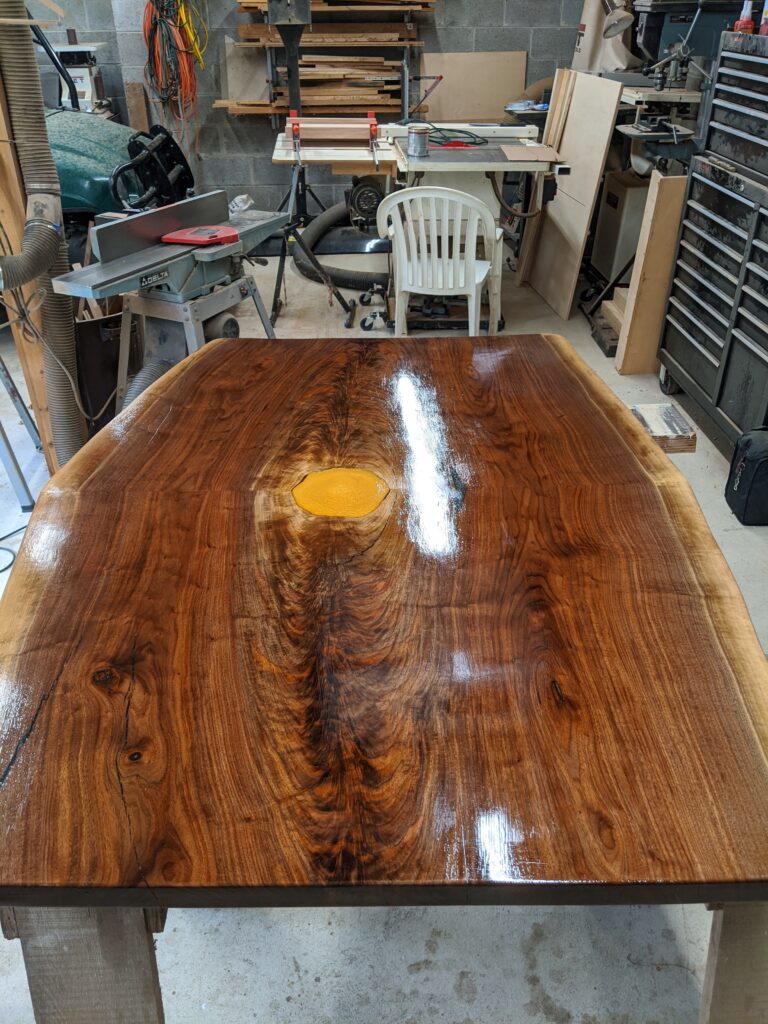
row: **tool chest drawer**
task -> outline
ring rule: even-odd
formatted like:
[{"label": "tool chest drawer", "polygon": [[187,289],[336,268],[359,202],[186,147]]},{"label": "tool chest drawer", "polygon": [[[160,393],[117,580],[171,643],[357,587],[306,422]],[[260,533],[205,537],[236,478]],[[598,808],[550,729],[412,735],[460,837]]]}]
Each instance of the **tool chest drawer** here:
[{"label": "tool chest drawer", "polygon": [[707,151],[718,155],[749,170],[751,174],[768,185],[768,37],[728,33],[723,33],[722,47],[715,74],[709,112],[709,122],[705,147]]},{"label": "tool chest drawer", "polygon": [[734,440],[745,430],[768,423],[768,187],[746,175],[742,168],[708,154],[692,161],[674,271],[658,358],[684,390],[690,393]]}]

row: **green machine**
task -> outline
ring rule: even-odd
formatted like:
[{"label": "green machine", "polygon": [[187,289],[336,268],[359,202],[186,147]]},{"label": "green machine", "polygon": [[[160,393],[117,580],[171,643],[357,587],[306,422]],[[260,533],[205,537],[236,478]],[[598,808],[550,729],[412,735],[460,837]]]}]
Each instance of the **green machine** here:
[{"label": "green machine", "polygon": [[193,193],[194,179],[185,156],[169,132],[160,125],[155,125],[147,132],[139,132],[97,114],[75,109],[57,108],[45,114],[49,140],[61,185],[66,234],[72,262],[81,262],[86,242],[88,226],[99,214],[120,211],[138,212],[180,201]]}]

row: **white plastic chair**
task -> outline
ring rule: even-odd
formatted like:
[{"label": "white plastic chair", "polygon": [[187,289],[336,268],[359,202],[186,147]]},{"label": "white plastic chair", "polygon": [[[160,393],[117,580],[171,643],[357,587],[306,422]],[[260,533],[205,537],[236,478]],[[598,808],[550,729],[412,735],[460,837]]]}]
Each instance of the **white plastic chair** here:
[{"label": "white plastic chair", "polygon": [[[395,331],[399,334],[407,334],[407,313],[410,294],[467,296],[469,311],[469,335],[479,336],[482,291],[487,281],[490,299],[489,333],[496,333],[501,313],[502,230],[497,227],[491,210],[478,198],[460,191],[442,187],[423,186],[401,190],[388,195],[379,206],[377,220],[379,235],[392,239],[396,300]],[[480,234],[484,237],[485,259],[477,260],[477,241]]]}]

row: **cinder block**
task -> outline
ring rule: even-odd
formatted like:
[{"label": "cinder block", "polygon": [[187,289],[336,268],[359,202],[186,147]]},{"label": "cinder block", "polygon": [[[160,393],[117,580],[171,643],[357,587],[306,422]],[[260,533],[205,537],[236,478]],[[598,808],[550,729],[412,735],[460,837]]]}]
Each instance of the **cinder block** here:
[{"label": "cinder block", "polygon": [[468,27],[444,26],[432,24],[427,24],[420,28],[420,37],[424,40],[424,52],[467,52],[474,50],[475,29]]},{"label": "cinder block", "polygon": [[531,39],[531,28],[525,25],[492,28],[482,27],[475,29],[475,51],[529,51]]},{"label": "cinder block", "polygon": [[468,27],[487,26],[497,26],[502,24],[504,17],[504,0],[484,0],[480,4],[474,0],[444,0],[437,4],[434,16],[435,24],[439,26],[464,26]]},{"label": "cinder block", "polygon": [[566,61],[570,63],[573,57],[576,38],[576,27],[533,27],[531,34],[530,57],[534,59],[545,58]]},{"label": "cinder block", "polygon": [[505,25],[521,26],[561,25],[562,0],[506,0],[504,19]]}]

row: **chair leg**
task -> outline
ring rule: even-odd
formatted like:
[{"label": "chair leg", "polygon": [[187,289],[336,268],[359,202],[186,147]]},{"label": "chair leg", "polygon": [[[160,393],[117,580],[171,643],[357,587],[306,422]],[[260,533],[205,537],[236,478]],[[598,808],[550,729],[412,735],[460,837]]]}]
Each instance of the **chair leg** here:
[{"label": "chair leg", "polygon": [[501,316],[501,279],[492,274],[488,282],[490,304],[489,323],[488,334],[493,335],[498,333]]},{"label": "chair leg", "polygon": [[407,335],[408,331],[407,326],[407,316],[409,301],[409,293],[404,291],[398,291],[396,297],[395,334],[398,335]]},{"label": "chair leg", "polygon": [[476,338],[480,333],[480,321],[482,290],[482,285],[476,288],[474,292],[468,295],[468,319],[469,335]]}]

